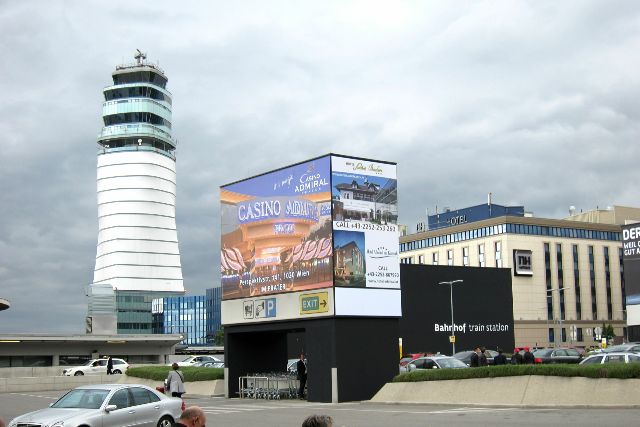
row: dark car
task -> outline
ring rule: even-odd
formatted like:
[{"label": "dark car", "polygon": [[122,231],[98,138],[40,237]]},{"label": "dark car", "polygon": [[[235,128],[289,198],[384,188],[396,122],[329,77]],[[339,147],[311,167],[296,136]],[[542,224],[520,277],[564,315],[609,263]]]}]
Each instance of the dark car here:
[{"label": "dark car", "polygon": [[[470,350],[468,351],[463,351],[455,353],[453,357],[463,362],[468,366],[470,366],[471,357],[474,352]],[[494,357],[500,354],[496,351],[487,349],[484,354],[487,356],[487,361],[488,365],[494,365]]]},{"label": "dark car", "polygon": [[533,353],[534,357],[534,362],[537,364],[555,364],[559,363],[572,364],[578,364],[582,359],[582,355],[578,350],[571,348],[550,348],[548,349],[543,349],[537,350]]}]

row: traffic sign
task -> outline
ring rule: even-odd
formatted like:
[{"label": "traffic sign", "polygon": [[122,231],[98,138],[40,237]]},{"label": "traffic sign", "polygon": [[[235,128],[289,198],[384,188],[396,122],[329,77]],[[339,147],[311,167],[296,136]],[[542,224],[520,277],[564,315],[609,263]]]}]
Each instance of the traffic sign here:
[{"label": "traffic sign", "polygon": [[454,343],[456,342],[456,338],[455,335],[451,335],[450,337],[449,335],[449,339],[450,343]]}]

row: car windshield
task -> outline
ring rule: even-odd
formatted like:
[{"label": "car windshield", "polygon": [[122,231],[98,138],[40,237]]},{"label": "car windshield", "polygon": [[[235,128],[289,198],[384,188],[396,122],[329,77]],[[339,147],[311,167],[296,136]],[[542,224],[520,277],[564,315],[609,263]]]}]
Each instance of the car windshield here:
[{"label": "car windshield", "polygon": [[191,357],[187,357],[187,358],[181,361],[182,362],[191,362],[194,358],[192,355]]},{"label": "car windshield", "polygon": [[441,359],[437,359],[438,366],[439,364],[441,368],[460,368],[467,367],[467,365],[459,360],[455,358],[445,358]]},{"label": "car windshield", "polygon": [[109,390],[103,389],[74,389],[67,393],[51,406],[54,408],[73,408],[94,409],[99,409],[109,392]]},{"label": "car windshield", "polygon": [[533,353],[534,357],[548,357],[553,350],[547,350],[543,349],[541,350],[537,350]]}]

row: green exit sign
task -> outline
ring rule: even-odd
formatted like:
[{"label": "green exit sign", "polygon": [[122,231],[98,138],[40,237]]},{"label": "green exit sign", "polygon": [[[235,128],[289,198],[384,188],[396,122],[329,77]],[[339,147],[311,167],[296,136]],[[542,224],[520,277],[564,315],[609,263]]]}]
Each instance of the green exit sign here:
[{"label": "green exit sign", "polygon": [[315,311],[319,309],[319,297],[315,296],[313,297],[303,297],[302,300],[302,311]]}]

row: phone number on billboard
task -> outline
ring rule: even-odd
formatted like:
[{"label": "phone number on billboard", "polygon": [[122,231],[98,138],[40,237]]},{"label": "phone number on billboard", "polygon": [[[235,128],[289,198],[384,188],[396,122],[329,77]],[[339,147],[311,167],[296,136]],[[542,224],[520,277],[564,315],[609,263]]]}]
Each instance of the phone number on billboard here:
[{"label": "phone number on billboard", "polygon": [[386,224],[388,225],[366,223],[362,222],[351,222],[337,221],[333,224],[338,228],[342,228],[359,230],[368,231],[386,231],[397,232],[397,226],[394,224]]}]

